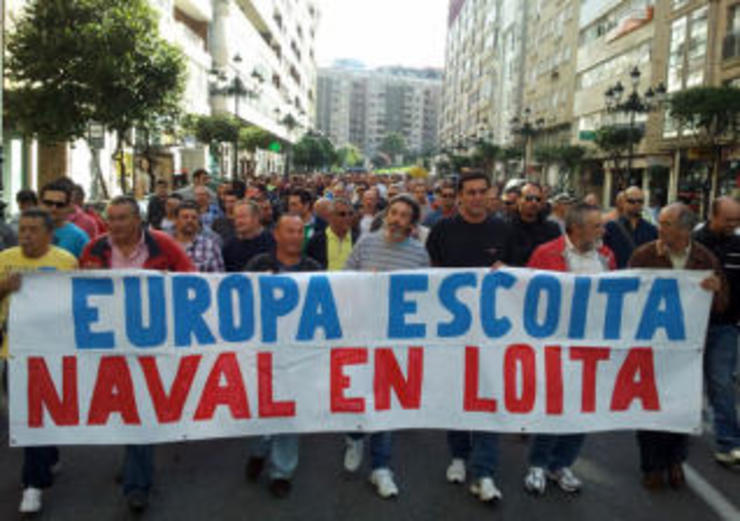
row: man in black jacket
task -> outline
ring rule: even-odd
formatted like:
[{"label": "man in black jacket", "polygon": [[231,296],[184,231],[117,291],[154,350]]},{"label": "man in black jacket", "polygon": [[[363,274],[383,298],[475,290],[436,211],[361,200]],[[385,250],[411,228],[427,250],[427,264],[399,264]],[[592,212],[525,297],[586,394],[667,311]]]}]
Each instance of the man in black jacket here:
[{"label": "man in black jacket", "polygon": [[510,219],[511,232],[515,240],[512,246],[511,266],[525,266],[534,250],[539,246],[556,238],[561,235],[559,226],[554,222],[544,219],[541,212],[543,201],[543,191],[540,185],[534,182],[528,182],[521,188],[521,194],[518,200],[518,212]]},{"label": "man in black jacket", "polygon": [[728,197],[721,197],[714,201],[711,208],[709,221],[699,230],[694,233],[694,239],[712,251],[722,265],[730,287],[730,301],[725,313],[711,315],[706,344],[704,366],[708,397],[714,413],[714,429],[716,444],[715,459],[722,464],[731,465],[740,465],[740,426],[738,419],[736,405],[736,394],[732,374],[737,365],[738,347],[738,324],[740,320],[740,235],[735,234],[740,224],[740,203]]},{"label": "man in black jacket", "polygon": [[357,231],[351,228],[354,213],[351,203],[345,199],[339,198],[331,202],[328,227],[320,232],[315,233],[308,243],[306,250],[306,255],[321,264],[322,268],[329,271],[337,271],[342,269],[358,237]]}]

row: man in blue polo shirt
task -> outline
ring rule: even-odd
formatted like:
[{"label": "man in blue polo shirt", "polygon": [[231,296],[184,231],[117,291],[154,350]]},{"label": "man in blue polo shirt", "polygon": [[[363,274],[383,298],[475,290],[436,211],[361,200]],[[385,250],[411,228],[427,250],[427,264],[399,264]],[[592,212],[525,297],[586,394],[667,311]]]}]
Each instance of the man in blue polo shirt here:
[{"label": "man in blue polo shirt", "polygon": [[47,184],[39,191],[41,207],[49,212],[54,223],[53,244],[58,247],[71,253],[75,258],[79,258],[85,246],[89,241],[89,236],[80,228],[66,219],[71,211],[71,190],[68,185],[57,180]]},{"label": "man in blue polo shirt", "polygon": [[625,269],[633,252],[637,247],[657,239],[658,235],[656,227],[641,217],[644,204],[644,193],[639,187],[631,186],[624,191],[624,210],[622,215],[606,224],[603,242],[615,255],[618,269]]}]

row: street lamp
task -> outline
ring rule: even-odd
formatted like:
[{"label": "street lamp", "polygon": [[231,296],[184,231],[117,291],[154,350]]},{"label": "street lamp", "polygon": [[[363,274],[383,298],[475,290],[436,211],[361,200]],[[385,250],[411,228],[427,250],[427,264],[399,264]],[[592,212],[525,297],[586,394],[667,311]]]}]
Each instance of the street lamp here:
[{"label": "street lamp", "polygon": [[513,133],[518,134],[523,137],[523,175],[527,177],[528,164],[531,163],[531,147],[533,138],[543,130],[545,122],[544,118],[538,118],[533,122],[530,121],[531,109],[527,107],[523,112],[523,117],[515,117],[510,121]]},{"label": "street lamp", "polygon": [[628,155],[627,176],[631,176],[634,151],[636,118],[637,114],[646,114],[660,109],[666,97],[666,87],[662,81],[655,87],[649,87],[642,96],[638,91],[641,75],[640,71],[636,65],[629,73],[632,89],[631,93],[623,100],[625,89],[620,80],[604,92],[607,112],[614,114],[622,113],[629,115],[629,136],[628,140],[629,150]]},{"label": "street lamp", "polygon": [[[233,70],[231,79],[225,70],[214,68],[209,73],[214,79],[210,86],[210,94],[214,96],[218,95],[223,96],[234,96],[234,114],[235,118],[240,119],[239,112],[239,104],[241,96],[246,96],[250,98],[256,98],[260,96],[261,92],[260,86],[256,84],[250,87],[247,86],[241,78],[239,67],[243,60],[241,56],[237,52],[232,59],[232,68]],[[236,180],[238,176],[238,134],[234,140],[232,152],[232,177]],[[257,82],[261,83],[261,78],[257,78]]]}]

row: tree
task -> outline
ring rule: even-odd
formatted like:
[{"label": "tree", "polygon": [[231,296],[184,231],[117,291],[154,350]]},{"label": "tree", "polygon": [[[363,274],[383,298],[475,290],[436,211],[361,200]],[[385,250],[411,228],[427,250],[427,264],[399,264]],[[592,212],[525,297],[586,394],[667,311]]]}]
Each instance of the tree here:
[{"label": "tree", "polygon": [[613,163],[616,176],[616,181],[614,185],[615,191],[623,190],[629,181],[630,172],[626,164],[623,166],[622,159],[627,160],[629,152],[640,143],[644,135],[644,130],[640,127],[631,127],[628,125],[606,125],[599,128],[596,132],[595,143]]},{"label": "tree", "polygon": [[484,172],[488,174],[492,173],[496,162],[500,156],[501,150],[499,146],[487,141],[480,141],[476,146],[473,155],[473,164],[482,168],[483,168]]},{"label": "tree", "polygon": [[[716,194],[722,154],[722,148],[725,143],[732,143],[736,141],[740,128],[740,88],[727,86],[721,87],[695,87],[673,94],[668,101],[669,114],[677,123],[684,133],[692,135],[699,146],[710,149],[712,153],[711,193]],[[707,199],[710,193],[705,193]]]},{"label": "tree", "polygon": [[379,151],[384,153],[391,157],[392,162],[395,162],[398,156],[403,156],[406,152],[406,142],[403,135],[394,132],[385,135],[379,147]]},{"label": "tree", "polygon": [[240,132],[243,127],[243,125],[239,119],[231,115],[220,114],[210,116],[194,115],[190,115],[186,117],[184,124],[199,142],[210,146],[211,152],[216,158],[219,164],[222,164],[223,156],[223,143],[238,143],[240,136]]},{"label": "tree", "polygon": [[[272,134],[262,128],[252,125],[248,125],[240,128],[238,132],[239,136],[238,141],[239,148],[247,151],[250,155],[254,155],[257,149],[267,149],[274,138]],[[248,174],[254,173],[255,161],[253,157],[248,163]]]},{"label": "tree", "polygon": [[[13,91],[8,97],[8,118],[23,135],[49,142],[85,138],[89,122],[97,122],[116,133],[117,143],[115,155],[121,167],[121,190],[127,191],[122,149],[130,130],[139,126],[153,128],[159,118],[171,119],[177,116],[184,87],[186,66],[181,51],[159,36],[156,14],[146,0],[67,0],[63,1],[31,0],[25,7],[15,29],[9,34],[7,73]],[[97,164],[97,174],[101,182],[100,168]]]},{"label": "tree", "polygon": [[293,161],[296,166],[303,167],[304,171],[327,168],[336,162],[336,154],[333,146],[331,142],[328,138],[322,136],[318,136],[308,133],[303,136],[293,147]]},{"label": "tree", "polygon": [[337,159],[336,164],[343,168],[350,168],[360,166],[363,164],[363,156],[361,151],[355,146],[351,144],[347,144],[338,148],[336,152]]},{"label": "tree", "polygon": [[556,159],[560,167],[559,170],[558,189],[562,191],[569,191],[573,189],[573,176],[579,168],[587,151],[585,147],[578,145],[564,145],[557,148]]}]

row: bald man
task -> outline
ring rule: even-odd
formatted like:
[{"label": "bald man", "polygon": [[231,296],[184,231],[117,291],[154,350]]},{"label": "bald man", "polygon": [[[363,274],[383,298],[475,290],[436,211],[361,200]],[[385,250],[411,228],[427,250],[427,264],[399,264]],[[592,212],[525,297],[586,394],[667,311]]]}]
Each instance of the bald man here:
[{"label": "bald man", "polygon": [[[691,240],[691,234],[695,224],[695,216],[687,206],[681,203],[674,203],[663,208],[659,215],[658,239],[643,245],[636,250],[629,261],[629,268],[707,270],[714,273],[701,282],[703,289],[714,292],[712,312],[720,314],[726,310],[729,297],[728,286],[719,261],[709,250],[697,242]],[[688,435],[669,432],[653,431],[638,431],[637,436],[640,452],[643,485],[650,490],[660,489],[665,485],[666,479],[671,487],[677,489],[684,485],[685,479],[682,465],[688,455]]]},{"label": "bald man", "polygon": [[[283,434],[257,438],[246,468],[246,476],[252,481],[257,481],[266,464],[269,480],[269,490],[277,498],[285,498],[290,494],[292,487],[292,478],[298,464],[299,452],[299,439],[297,434]],[[319,263],[312,259],[303,255],[304,229],[304,222],[301,216],[286,214],[279,219],[273,232],[275,243],[275,251],[258,255],[247,264],[246,271],[257,272],[289,273],[293,272],[320,271],[321,267]]]},{"label": "bald man", "polygon": [[624,191],[623,200],[623,208],[620,216],[606,224],[604,239],[604,244],[610,248],[615,255],[618,269],[622,269],[626,267],[632,253],[640,246],[656,239],[658,235],[656,227],[641,217],[644,204],[644,193],[639,187],[631,186]]},{"label": "bald man", "polygon": [[735,233],[740,226],[740,203],[729,197],[721,197],[712,202],[709,221],[694,234],[694,239],[712,251],[721,264],[728,280],[730,291],[730,299],[728,307],[724,313],[711,315],[707,338],[704,365],[707,394],[714,413],[715,458],[719,463],[727,465],[740,465],[740,428],[736,406],[736,393],[733,377],[733,370],[737,367],[738,349],[738,324],[740,320],[740,237]]}]

